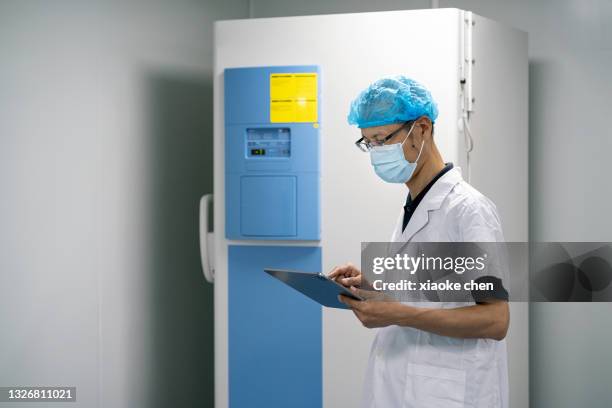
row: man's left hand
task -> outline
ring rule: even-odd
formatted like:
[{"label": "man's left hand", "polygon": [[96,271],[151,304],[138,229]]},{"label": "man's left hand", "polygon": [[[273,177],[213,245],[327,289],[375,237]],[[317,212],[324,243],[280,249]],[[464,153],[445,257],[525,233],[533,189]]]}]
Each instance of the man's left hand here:
[{"label": "man's left hand", "polygon": [[396,324],[396,316],[399,309],[403,307],[402,304],[386,297],[380,292],[365,290],[353,287],[350,287],[351,292],[364,299],[360,301],[346,296],[340,295],[338,300],[350,307],[355,315],[365,327],[370,328],[385,327],[391,325]]}]

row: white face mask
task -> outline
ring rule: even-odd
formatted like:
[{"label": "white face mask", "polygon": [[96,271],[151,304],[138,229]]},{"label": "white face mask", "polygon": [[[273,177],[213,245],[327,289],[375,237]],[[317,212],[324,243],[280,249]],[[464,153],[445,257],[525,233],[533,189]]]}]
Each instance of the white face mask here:
[{"label": "white face mask", "polygon": [[403,146],[413,129],[415,124],[414,122],[403,142],[389,145],[375,146],[370,151],[371,163],[377,175],[383,180],[390,183],[405,183],[410,180],[416,168],[424,146],[424,141],[423,141],[417,157],[414,163],[408,162],[404,155]]}]

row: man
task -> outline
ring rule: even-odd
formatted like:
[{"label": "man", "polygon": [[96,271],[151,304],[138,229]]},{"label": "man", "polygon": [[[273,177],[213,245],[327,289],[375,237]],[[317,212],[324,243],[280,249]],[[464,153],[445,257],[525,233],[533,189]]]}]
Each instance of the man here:
[{"label": "man", "polygon": [[[349,306],[366,328],[380,328],[372,346],[363,394],[363,406],[370,407],[440,408],[504,408],[508,407],[506,335],[509,324],[509,311],[506,291],[498,287],[490,296],[460,307],[451,307],[442,303],[419,304],[373,301],[371,292],[361,289],[362,273],[350,263],[332,270],[330,276],[367,300],[358,301],[341,295],[340,300]],[[494,204],[462,179],[459,169],[444,161],[434,141],[434,122],[438,113],[436,105],[427,89],[415,81],[402,76],[380,79],[368,87],[351,104],[349,122],[361,128],[361,137],[356,143],[361,150],[369,152],[374,171],[385,182],[406,184],[409,196],[392,235],[393,242],[487,242],[504,241],[500,221]]]}]

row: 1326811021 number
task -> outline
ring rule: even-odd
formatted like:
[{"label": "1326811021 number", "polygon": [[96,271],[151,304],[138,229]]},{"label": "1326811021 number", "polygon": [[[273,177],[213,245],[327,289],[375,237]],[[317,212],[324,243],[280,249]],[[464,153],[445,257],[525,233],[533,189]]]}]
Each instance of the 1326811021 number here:
[{"label": "1326811021 number", "polygon": [[75,387],[0,387],[0,400],[5,401],[75,401],[76,391]]}]

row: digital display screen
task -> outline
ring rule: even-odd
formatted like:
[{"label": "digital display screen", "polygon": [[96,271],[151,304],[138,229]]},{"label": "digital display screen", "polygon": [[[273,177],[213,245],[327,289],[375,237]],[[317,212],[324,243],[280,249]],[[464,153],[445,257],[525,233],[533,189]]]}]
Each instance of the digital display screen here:
[{"label": "digital display screen", "polygon": [[289,128],[282,127],[278,128],[269,128],[250,128],[246,129],[246,157],[257,160],[273,160],[291,157],[291,132]]}]

